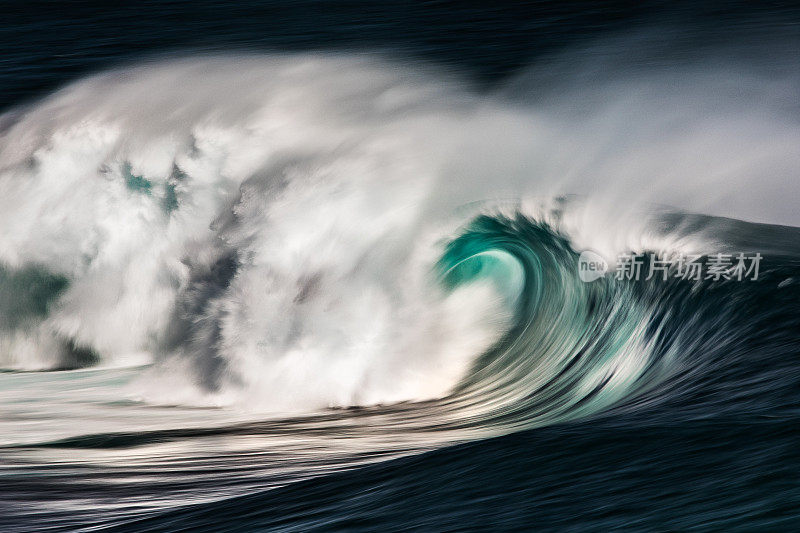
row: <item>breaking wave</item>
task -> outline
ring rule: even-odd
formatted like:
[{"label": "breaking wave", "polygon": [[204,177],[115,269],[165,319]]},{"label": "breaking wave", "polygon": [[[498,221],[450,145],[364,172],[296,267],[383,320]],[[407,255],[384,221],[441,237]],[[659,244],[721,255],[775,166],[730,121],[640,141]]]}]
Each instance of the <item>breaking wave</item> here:
[{"label": "breaking wave", "polygon": [[[240,55],[150,62],[77,81],[42,101],[0,116],[0,361],[6,369],[35,370],[104,365],[145,365],[134,391],[150,402],[230,404],[274,412],[432,400],[453,425],[478,420],[513,426],[544,423],[592,414],[699,367],[688,355],[703,351],[706,365],[738,335],[707,316],[716,297],[700,297],[692,282],[663,282],[640,286],[605,277],[588,284],[578,279],[577,252],[592,248],[612,264],[618,252],[717,252],[725,240],[697,225],[687,211],[772,223],[800,224],[791,201],[800,191],[792,173],[800,161],[795,82],[724,67],[640,74],[597,72],[534,97],[520,86],[493,94],[470,90],[464,81],[428,66],[341,55]],[[522,78],[536,81],[548,73],[534,70]]]}]

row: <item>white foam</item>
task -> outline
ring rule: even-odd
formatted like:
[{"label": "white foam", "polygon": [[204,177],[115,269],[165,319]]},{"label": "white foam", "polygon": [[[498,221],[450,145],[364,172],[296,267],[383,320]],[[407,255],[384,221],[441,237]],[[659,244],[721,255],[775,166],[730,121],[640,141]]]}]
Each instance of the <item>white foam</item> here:
[{"label": "white foam", "polygon": [[[794,171],[800,162],[800,130],[795,117],[777,112],[794,84],[721,69],[718,76],[692,70],[681,73],[686,83],[674,87],[661,77],[626,79],[624,72],[591,86],[565,86],[559,97],[542,101],[473,94],[456,81],[416,66],[338,55],[247,56],[184,59],[143,65],[81,80],[19,114],[0,140],[0,263],[10,267],[36,264],[70,279],[70,287],[52,304],[50,315],[0,344],[2,366],[38,368],[54,365],[55,339],[69,338],[98,352],[107,364],[141,363],[140,353],[161,354],[176,304],[196,273],[208,268],[227,250],[236,250],[240,265],[229,286],[213,296],[198,317],[218,327],[215,353],[225,361],[215,398],[272,411],[429,398],[443,395],[459,381],[472,361],[508,328],[510,311],[490,284],[469,286],[448,296],[433,285],[431,271],[444,243],[466,219],[463,204],[500,198],[550,198],[567,192],[587,197],[558,222],[577,244],[610,255],[614,250],[681,246],[654,232],[640,213],[653,201],[716,215],[788,224],[800,223],[793,201],[800,193]],[[158,387],[146,387],[154,401],[174,401],[175,381],[200,379],[190,372],[176,371]],[[734,80],[745,80],[749,91],[717,91]],[[166,213],[170,186],[177,196],[178,209]],[[186,362],[196,356],[185,346],[177,350]],[[177,364],[169,362],[152,371],[160,375]]]}]

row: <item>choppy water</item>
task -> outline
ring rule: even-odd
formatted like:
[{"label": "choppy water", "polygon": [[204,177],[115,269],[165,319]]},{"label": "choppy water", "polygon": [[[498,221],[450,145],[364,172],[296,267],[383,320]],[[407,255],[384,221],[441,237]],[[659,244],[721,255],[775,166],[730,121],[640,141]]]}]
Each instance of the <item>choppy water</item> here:
[{"label": "choppy water", "polygon": [[[204,2],[103,11],[84,5],[41,13],[16,7],[0,34],[10,51],[0,70],[5,109],[0,118],[0,426],[1,517],[3,530],[454,530],[487,529],[649,530],[792,529],[799,519],[798,449],[800,245],[798,13],[790,8],[642,4],[639,8],[529,5],[482,11],[440,4],[359,8],[272,3],[219,6]],[[580,256],[586,249],[609,270],[591,283],[580,278]],[[748,272],[711,273],[718,254],[747,259]],[[617,275],[625,257],[642,263],[639,280]],[[697,255],[702,274],[698,279],[683,275],[684,259]]]}]

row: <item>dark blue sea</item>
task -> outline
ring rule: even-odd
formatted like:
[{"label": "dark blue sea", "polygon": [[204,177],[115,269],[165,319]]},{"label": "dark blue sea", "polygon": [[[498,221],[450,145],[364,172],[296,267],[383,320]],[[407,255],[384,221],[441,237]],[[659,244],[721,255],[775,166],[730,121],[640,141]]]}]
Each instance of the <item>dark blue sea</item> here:
[{"label": "dark blue sea", "polygon": [[800,7],[790,2],[508,2],[143,1],[135,3],[0,1],[0,532],[66,531],[800,531]]}]

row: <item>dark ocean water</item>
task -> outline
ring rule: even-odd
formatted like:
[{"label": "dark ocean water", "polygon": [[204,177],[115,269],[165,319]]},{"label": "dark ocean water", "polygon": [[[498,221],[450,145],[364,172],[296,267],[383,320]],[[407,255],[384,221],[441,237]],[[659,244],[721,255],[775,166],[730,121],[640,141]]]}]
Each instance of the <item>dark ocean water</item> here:
[{"label": "dark ocean water", "polygon": [[[122,5],[34,2],[0,2],[0,164],[3,204],[0,250],[0,326],[3,332],[0,416],[6,436],[0,444],[0,531],[442,531],[527,530],[562,531],[790,531],[800,528],[800,243],[797,179],[800,59],[800,8],[785,2],[527,2],[492,4],[436,2],[141,2]],[[432,138],[474,127],[473,118],[492,114],[497,93],[517,102],[496,116],[530,113],[588,127],[579,137],[601,164],[619,153],[620,173],[649,157],[658,159],[648,170],[665,168],[683,155],[700,163],[629,182],[596,184],[596,191],[619,189],[612,204],[620,212],[636,186],[669,205],[683,193],[664,192],[687,167],[702,170],[672,188],[699,196],[690,184],[719,174],[718,196],[687,199],[687,210],[658,211],[635,253],[699,247],[707,262],[716,252],[763,254],[758,280],[578,281],[575,266],[582,247],[569,221],[582,202],[560,197],[547,216],[493,212],[467,216],[430,267],[448,294],[479,279],[490,279],[512,312],[502,334],[475,358],[453,388],[429,401],[370,400],[370,387],[321,399],[335,409],[311,408],[273,418],[258,410],[156,401],[125,389],[151,368],[151,361],[104,366],[122,337],[160,362],[185,361],[203,393],[224,391],[229,376],[238,387],[259,369],[231,356],[248,333],[229,321],[261,324],[244,303],[260,288],[246,280],[281,279],[278,267],[257,271],[256,246],[262,225],[274,233],[291,258],[294,234],[272,220],[264,222],[245,199],[271,195],[274,178],[348,159],[352,147],[410,124]],[[277,102],[312,90],[341,96],[334,106],[357,133],[330,150],[316,139],[301,151],[286,147],[276,162],[242,179],[216,204],[190,194],[209,172],[199,161],[224,139],[205,142],[194,129],[188,157],[171,155],[163,187],[136,155],[109,156],[93,144],[47,156],[65,138],[53,133],[93,128],[91,108],[118,110],[125,126],[155,137],[196,108],[215,116],[215,101],[231,96],[218,112],[235,124],[250,92],[268,94],[274,80],[292,80]],[[322,301],[347,324],[331,326],[320,312],[305,321],[301,312],[333,287],[347,287],[358,310],[364,279],[399,262],[390,252],[375,261],[357,247],[339,279],[320,261],[290,280],[294,291],[282,310],[295,318],[287,338],[318,330],[338,332],[381,315],[378,298],[364,315],[340,307],[342,298]],[[165,221],[199,205],[220,211],[196,224],[213,234],[187,237],[174,268],[148,275],[149,229],[141,240],[102,240],[116,230],[152,222],[149,200]],[[500,169],[471,196],[461,184],[450,192],[471,202],[504,197],[505,159],[520,156],[501,139],[518,124],[503,117],[496,131],[487,126],[474,162],[439,170]],[[84,163],[123,181],[106,212],[72,184],[53,204],[36,202],[76,176]],[[389,88],[423,87],[407,112],[372,116],[362,109],[385,75]],[[274,399],[309,398],[331,383],[300,372],[252,387]],[[52,362],[28,364],[16,335],[44,343],[41,328],[55,327]],[[326,197],[282,196],[277,204],[342,219],[361,204],[328,215]],[[415,80],[417,67],[469,88],[463,102]],[[317,52],[336,53],[331,65],[294,80],[295,60]],[[590,110],[613,101],[634,80],[644,80],[622,104],[597,120]],[[370,249],[413,247],[393,230],[369,242]],[[580,159],[583,154],[563,139],[543,149],[554,158]],[[131,65],[120,77],[60,89],[90,74]],[[145,306],[129,304],[122,271],[146,292]],[[296,221],[302,236],[319,226],[283,207],[273,217]],[[589,227],[599,243],[625,240],[622,229]],[[665,131],[703,146],[697,151],[658,142]],[[364,234],[386,221],[370,211],[354,225]],[[177,296],[163,312],[159,304],[163,278]],[[164,312],[163,322],[137,329],[142,316]],[[302,106],[278,121],[286,129],[307,110]],[[357,63],[377,57],[400,62],[374,68]],[[369,197],[382,206],[403,187]],[[727,120],[688,123],[706,111]],[[335,225],[323,239],[351,231],[352,225]],[[127,246],[133,251],[115,264],[108,256]],[[729,149],[749,156],[724,166]],[[773,181],[752,173],[752,163],[768,169]],[[439,189],[413,184],[407,187],[434,196]],[[343,256],[355,238],[335,240]],[[390,381],[412,378],[390,366]],[[269,328],[281,329],[280,313],[269,317]],[[330,206],[346,190],[330,188]],[[132,136],[123,150],[135,151],[139,137]],[[307,109],[325,114],[325,99]],[[179,389],[175,377],[158,387]],[[445,122],[463,111],[467,122]],[[257,337],[256,350],[275,339]],[[331,341],[330,354],[347,349]],[[408,296],[398,289],[393,305]],[[344,166],[348,177],[362,167]],[[112,216],[136,208],[130,218]],[[234,142],[249,150],[246,136]],[[78,236],[100,235],[88,244]],[[263,76],[259,61],[271,61]]]},{"label": "dark ocean water", "polygon": [[79,76],[126,62],[168,52],[249,50],[272,51],[331,50],[380,51],[430,60],[462,71],[490,86],[532,63],[539,57],[609,34],[623,34],[656,27],[664,32],[655,40],[674,41],[686,56],[701,48],[719,45],[755,44],[780,33],[786,47],[797,47],[797,7],[790,2],[763,2],[756,6],[749,2],[514,2],[490,6],[444,2],[344,2],[333,4],[322,1],[280,2],[138,2],[112,8],[97,2],[10,2],[3,2],[4,18],[0,38],[6,46],[1,75],[3,107],[29,101]]}]

